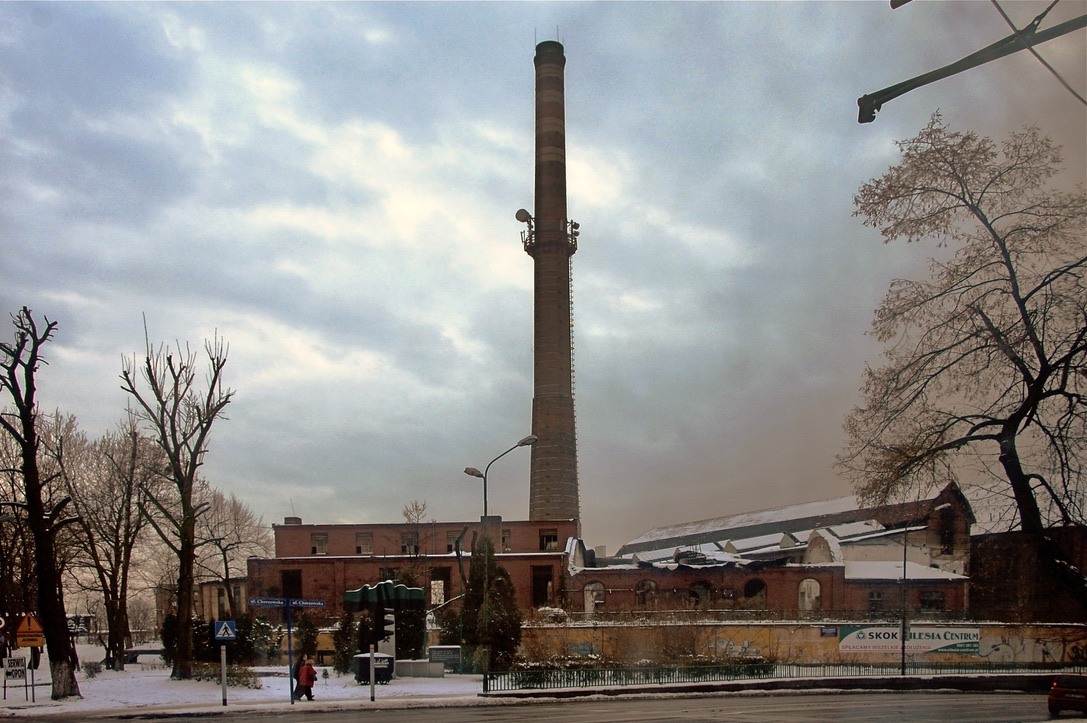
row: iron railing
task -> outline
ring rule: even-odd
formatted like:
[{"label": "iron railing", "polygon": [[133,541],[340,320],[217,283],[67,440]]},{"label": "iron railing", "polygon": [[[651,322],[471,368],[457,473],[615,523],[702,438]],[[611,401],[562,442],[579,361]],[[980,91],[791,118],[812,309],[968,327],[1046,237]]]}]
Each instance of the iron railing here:
[{"label": "iron railing", "polygon": [[[821,664],[746,662],[718,665],[679,667],[634,668],[536,669],[486,673],[483,678],[483,692],[492,692],[534,689],[539,690],[569,688],[658,686],[671,684],[765,680],[877,677],[893,677],[902,675],[901,663],[843,663]],[[906,675],[944,675],[1040,674],[1062,672],[1087,674],[1087,663],[1063,665],[1024,663],[938,663],[906,662],[905,667]]]},{"label": "iron railing", "polygon": [[[527,627],[574,623],[594,624],[605,623],[647,623],[692,622],[745,622],[749,621],[770,622],[836,623],[861,621],[866,622],[884,621],[898,623],[901,619],[901,609],[861,611],[851,609],[812,611],[805,612],[763,609],[743,609],[739,608],[705,609],[696,608],[663,610],[644,609],[613,611],[597,611],[592,613],[564,611],[557,620],[554,616],[542,615],[525,623]],[[972,618],[967,611],[927,610],[910,609],[909,614],[910,620],[972,623],[992,619],[988,617]]]}]

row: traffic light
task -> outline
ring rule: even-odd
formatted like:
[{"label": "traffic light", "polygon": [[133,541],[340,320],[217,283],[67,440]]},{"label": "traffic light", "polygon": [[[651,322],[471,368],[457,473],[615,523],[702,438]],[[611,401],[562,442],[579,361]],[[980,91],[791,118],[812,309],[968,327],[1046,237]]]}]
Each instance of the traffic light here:
[{"label": "traffic light", "polygon": [[395,633],[395,611],[391,608],[381,607],[375,616],[374,623],[374,641],[375,645],[379,642],[386,639]]}]

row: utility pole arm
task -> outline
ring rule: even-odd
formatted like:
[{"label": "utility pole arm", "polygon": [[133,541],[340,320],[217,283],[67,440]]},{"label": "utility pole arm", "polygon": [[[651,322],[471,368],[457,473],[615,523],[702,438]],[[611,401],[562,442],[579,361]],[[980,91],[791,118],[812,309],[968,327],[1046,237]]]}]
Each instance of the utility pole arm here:
[{"label": "utility pole arm", "polygon": [[1087,14],[1039,32],[1034,29],[1033,25],[1016,32],[956,62],[870,94],[863,95],[857,101],[859,108],[858,122],[863,124],[874,121],[876,112],[880,110],[883,104],[912,90],[994,60],[1061,36],[1087,26]]}]

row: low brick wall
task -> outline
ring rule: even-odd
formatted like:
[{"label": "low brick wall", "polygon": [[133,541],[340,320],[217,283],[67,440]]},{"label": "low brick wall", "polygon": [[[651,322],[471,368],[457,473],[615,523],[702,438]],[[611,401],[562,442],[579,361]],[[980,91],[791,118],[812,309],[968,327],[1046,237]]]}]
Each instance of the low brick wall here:
[{"label": "low brick wall", "polygon": [[[659,662],[693,656],[720,660],[745,656],[760,656],[771,660],[812,663],[855,662],[894,662],[901,659],[900,643],[891,643],[886,651],[842,650],[842,629],[852,626],[876,626],[881,624],[862,621],[826,622],[796,621],[764,622],[678,621],[672,622],[575,623],[561,624],[526,624],[523,628],[521,653],[530,661],[543,661],[554,657],[595,656],[608,660],[631,665],[645,660]],[[917,626],[978,634],[976,652],[945,652],[909,653],[908,660],[920,662],[1067,663],[1087,661],[1087,625],[1077,624],[934,623],[918,622]],[[883,625],[892,629],[897,626],[892,622]]]}]

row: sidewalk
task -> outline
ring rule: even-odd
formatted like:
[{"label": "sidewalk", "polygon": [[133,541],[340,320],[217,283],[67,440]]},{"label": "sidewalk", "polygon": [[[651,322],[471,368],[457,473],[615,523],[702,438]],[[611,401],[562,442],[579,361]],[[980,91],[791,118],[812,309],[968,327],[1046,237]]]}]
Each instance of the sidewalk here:
[{"label": "sidewalk", "polygon": [[139,712],[160,715],[195,716],[228,712],[257,711],[271,715],[284,714],[310,709],[332,710],[374,707],[394,708],[511,704],[517,701],[488,701],[481,699],[482,677],[478,675],[448,675],[443,678],[397,678],[388,684],[375,686],[375,701],[371,703],[369,684],[357,684],[352,675],[338,676],[326,667],[318,668],[319,679],[314,688],[315,700],[290,703],[287,675],[278,670],[261,679],[261,689],[227,688],[227,707],[222,705],[222,690],[219,682],[170,680],[168,668],[136,665],[121,671],[105,671],[90,679],[81,672],[77,676],[82,698],[51,701],[47,668],[39,669],[34,694],[37,702],[30,702],[22,684],[8,686],[5,699],[0,702],[0,717],[40,719],[129,715]]}]

